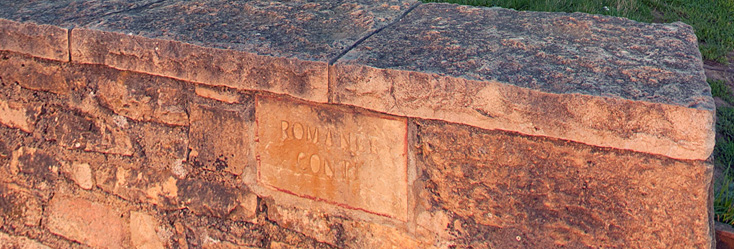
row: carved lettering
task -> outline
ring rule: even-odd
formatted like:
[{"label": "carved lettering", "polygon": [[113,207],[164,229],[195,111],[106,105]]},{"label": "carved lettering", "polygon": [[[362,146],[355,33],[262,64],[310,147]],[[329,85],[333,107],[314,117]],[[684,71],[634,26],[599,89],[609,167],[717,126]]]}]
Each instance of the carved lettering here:
[{"label": "carved lettering", "polygon": [[281,122],[281,126],[282,138],[283,140],[288,139],[288,135],[287,131],[289,126],[289,123],[287,121],[283,120]]},{"label": "carved lettering", "polygon": [[313,130],[312,130],[310,126],[308,129],[309,132],[307,134],[307,140],[313,143],[318,143],[318,129],[314,127]]},{"label": "carved lettering", "polygon": [[303,137],[304,130],[303,126],[299,123],[294,123],[293,126],[293,132],[292,130],[295,139],[302,139]]},{"label": "carved lettering", "polygon": [[[334,107],[327,108],[281,101],[276,99],[258,97],[256,111],[258,126],[258,154],[260,162],[258,180],[265,184],[297,195],[340,204],[339,206],[365,210],[375,213],[405,220],[407,219],[407,164],[405,140],[407,121],[401,118],[388,117],[384,115],[356,113],[352,110]],[[329,112],[339,112],[331,117]]]}]

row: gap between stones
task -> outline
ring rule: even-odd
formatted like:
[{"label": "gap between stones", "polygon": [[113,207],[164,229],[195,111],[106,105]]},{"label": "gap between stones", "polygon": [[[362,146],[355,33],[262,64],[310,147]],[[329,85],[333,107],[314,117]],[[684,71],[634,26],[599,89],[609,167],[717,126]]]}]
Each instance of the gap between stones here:
[{"label": "gap between stones", "polygon": [[68,56],[68,60],[71,64],[72,60],[72,33],[73,27],[72,27],[67,30],[67,44]]},{"label": "gap between stones", "polygon": [[373,31],[358,40],[353,44],[345,49],[339,54],[330,60],[329,60],[328,64],[329,66],[333,65],[336,61],[342,57],[347,53],[362,43],[363,41],[380,32],[384,29],[390,27],[401,20],[403,18],[421,4],[421,2],[417,2],[410,7],[397,18],[393,21],[388,24]]}]

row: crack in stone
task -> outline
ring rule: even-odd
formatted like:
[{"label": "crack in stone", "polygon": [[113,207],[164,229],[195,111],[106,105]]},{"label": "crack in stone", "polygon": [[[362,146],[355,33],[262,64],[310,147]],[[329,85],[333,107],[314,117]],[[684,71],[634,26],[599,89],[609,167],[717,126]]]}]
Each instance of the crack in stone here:
[{"label": "crack in stone", "polygon": [[397,18],[393,21],[388,24],[373,31],[358,40],[353,44],[345,49],[336,56],[330,60],[327,64],[332,65],[347,53],[353,49],[358,46],[364,41],[374,35],[380,32],[386,28],[390,27],[401,20],[422,3],[418,2],[410,7]]},{"label": "crack in stone", "polygon": [[67,43],[68,57],[68,61],[71,62],[72,62],[72,33],[73,27],[72,27],[67,30]]}]

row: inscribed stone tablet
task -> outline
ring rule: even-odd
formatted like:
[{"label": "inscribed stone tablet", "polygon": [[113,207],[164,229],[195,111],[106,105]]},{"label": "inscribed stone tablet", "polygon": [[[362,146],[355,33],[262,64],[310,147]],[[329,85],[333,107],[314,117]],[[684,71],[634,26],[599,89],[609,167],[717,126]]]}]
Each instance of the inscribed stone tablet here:
[{"label": "inscribed stone tablet", "polygon": [[279,190],[300,196],[403,220],[407,219],[407,124],[406,119],[356,111],[349,108],[323,105],[314,105],[271,98],[259,97],[257,101],[258,147],[259,162],[258,177],[260,182]]}]

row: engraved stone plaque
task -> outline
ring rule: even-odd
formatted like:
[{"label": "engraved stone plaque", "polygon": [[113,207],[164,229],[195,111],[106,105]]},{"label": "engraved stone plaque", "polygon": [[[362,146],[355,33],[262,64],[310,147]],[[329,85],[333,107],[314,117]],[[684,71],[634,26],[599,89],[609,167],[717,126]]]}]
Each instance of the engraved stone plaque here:
[{"label": "engraved stone plaque", "polygon": [[299,196],[323,201],[349,208],[404,220],[407,218],[407,119],[357,111],[350,108],[325,105],[315,105],[267,97],[258,97],[256,110],[258,141],[258,178],[260,182],[279,190]]}]

